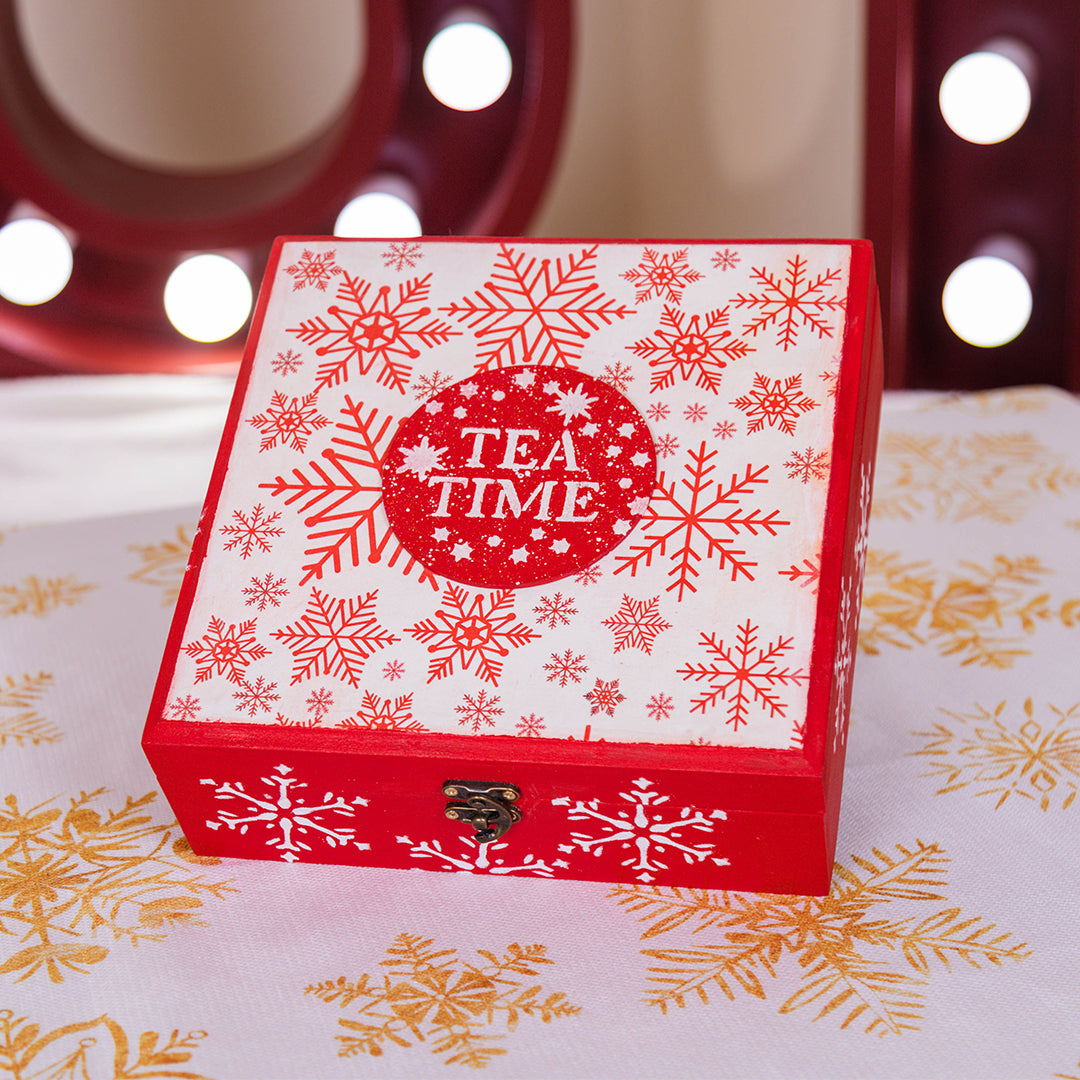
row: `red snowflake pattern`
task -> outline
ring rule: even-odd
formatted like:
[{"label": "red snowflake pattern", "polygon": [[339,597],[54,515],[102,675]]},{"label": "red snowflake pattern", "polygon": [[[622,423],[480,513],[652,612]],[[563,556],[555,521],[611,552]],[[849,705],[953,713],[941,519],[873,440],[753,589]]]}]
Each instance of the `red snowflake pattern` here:
[{"label": "red snowflake pattern", "polygon": [[652,719],[658,722],[666,721],[670,716],[673,709],[673,700],[671,696],[663,693],[656,693],[650,697],[646,707],[647,714]]},{"label": "red snowflake pattern", "polygon": [[499,706],[500,699],[497,695],[487,699],[485,689],[481,689],[478,695],[464,694],[462,704],[455,707],[455,711],[460,714],[458,724],[470,727],[473,733],[478,733],[483,726],[494,727],[497,717],[504,713],[504,709]]},{"label": "red snowflake pattern", "polygon": [[233,697],[237,700],[239,710],[246,713],[251,717],[255,717],[258,712],[271,712],[271,703],[280,700],[280,695],[274,692],[277,687],[277,682],[268,682],[260,675],[253,684],[246,681],[241,682],[239,690],[233,693]]},{"label": "red snowflake pattern", "polygon": [[386,664],[382,670],[382,675],[385,680],[390,681],[395,681],[403,677],[405,670],[404,664],[398,660],[393,660]]},{"label": "red snowflake pattern", "polygon": [[541,635],[515,619],[513,590],[503,590],[486,594],[480,592],[471,597],[468,590],[452,584],[446,588],[441,600],[443,607],[435,612],[434,618],[422,620],[405,631],[428,648],[433,657],[429,664],[428,683],[453,675],[456,660],[462,671],[468,671],[475,661],[475,673],[483,680],[497,685],[503,666],[502,657],[507,656],[512,648],[520,648]]},{"label": "red snowflake pattern", "polygon": [[421,244],[414,242],[402,241],[400,242],[392,242],[387,249],[381,255],[385,266],[400,272],[407,267],[414,268],[419,260],[423,258],[423,252]]},{"label": "red snowflake pattern", "polygon": [[827,396],[835,398],[838,394],[838,382],[839,370],[825,371],[820,373],[820,378],[827,383]]},{"label": "red snowflake pattern", "polygon": [[543,669],[548,672],[547,681],[552,682],[557,682],[560,687],[564,687],[570,682],[580,682],[582,675],[588,671],[588,666],[584,661],[584,654],[574,655],[572,650],[568,649],[561,655],[552,652],[550,662],[543,665]]},{"label": "red snowflake pattern", "polygon": [[224,675],[228,681],[238,684],[243,684],[246,668],[253,662],[269,656],[269,650],[257,642],[254,635],[256,620],[250,620],[228,626],[218,617],[210,617],[208,630],[199,641],[191,642],[184,646],[184,652],[197,660],[195,683],[200,683],[216,675]]},{"label": "red snowflake pattern", "polygon": [[412,707],[414,697],[411,693],[394,698],[383,699],[378,695],[365,690],[359,711],[336,726],[340,728],[358,728],[377,731],[401,731],[422,732],[428,730],[421,722],[413,718]]},{"label": "red snowflake pattern", "polygon": [[260,503],[247,514],[237,510],[233,511],[233,522],[221,527],[220,533],[231,538],[224,544],[224,551],[238,550],[241,558],[246,560],[257,550],[267,554],[272,548],[272,541],[283,534],[283,528],[274,524],[280,517],[279,511],[264,517],[264,509]]},{"label": "red snowflake pattern", "polygon": [[261,429],[263,436],[259,449],[259,453],[282,444],[300,452],[305,450],[308,436],[330,423],[329,419],[319,413],[316,408],[317,392],[313,392],[301,398],[292,397],[290,402],[280,391],[274,391],[271,402],[264,412],[249,418],[248,423]]},{"label": "red snowflake pattern", "polygon": [[269,606],[279,607],[282,599],[288,595],[288,590],[284,587],[286,578],[276,578],[270,571],[262,578],[252,576],[250,585],[241,590],[245,597],[245,605],[254,606],[261,612]]},{"label": "red snowflake pattern", "polygon": [[183,697],[178,697],[168,705],[171,720],[184,721],[195,721],[201,709],[200,700],[189,694]]},{"label": "red snowflake pattern", "polygon": [[677,308],[665,305],[660,320],[660,326],[652,337],[643,338],[628,347],[639,357],[647,359],[650,367],[654,369],[650,383],[651,393],[672,386],[678,378],[688,382],[693,378],[695,386],[718,394],[723,372],[729,361],[740,359],[753,350],[745,341],[733,337],[728,327],[728,307],[707,312],[703,318],[697,314],[689,315]]},{"label": "red snowflake pattern", "polygon": [[817,407],[818,403],[804,394],[801,387],[801,373],[771,381],[765,376],[756,372],[753,388],[749,394],[741,396],[730,403],[745,413],[748,420],[747,432],[752,434],[762,430],[767,422],[771,428],[778,426],[785,434],[794,435],[796,422],[801,415]]},{"label": "red snowflake pattern", "polygon": [[583,343],[602,324],[607,326],[634,313],[632,309],[607,297],[598,287],[595,276],[597,244],[557,260],[526,255],[501,242],[490,279],[470,297],[439,309],[473,331],[479,345],[477,371],[519,363],[540,365],[576,367],[581,358]]},{"label": "red snowflake pattern", "polygon": [[284,644],[293,654],[294,663],[291,685],[322,675],[338,678],[358,688],[365,661],[376,651],[402,639],[381,627],[374,612],[378,591],[362,594],[353,599],[336,599],[313,587],[304,614],[294,623],[271,633],[272,637]]},{"label": "red snowflake pattern", "polygon": [[725,248],[722,252],[717,251],[712,258],[712,266],[716,269],[723,271],[734,268],[740,262],[740,255],[729,248]]},{"label": "red snowflake pattern", "polygon": [[711,663],[690,663],[676,671],[687,681],[708,681],[709,689],[703,696],[693,699],[690,712],[703,711],[723,700],[728,703],[726,722],[736,730],[747,723],[751,705],[755,703],[771,717],[785,717],[787,706],[775,692],[778,687],[797,686],[810,678],[803,670],[777,666],[777,661],[793,647],[793,638],[778,636],[777,640],[763,648],[757,648],[758,627],[749,620],[739,626],[735,644],[727,646],[713,634],[702,634],[699,642],[714,659]]},{"label": "red snowflake pattern", "polygon": [[790,458],[783,465],[787,469],[789,478],[798,479],[804,484],[808,483],[811,479],[824,479],[828,473],[829,455],[827,451],[816,452],[810,446],[803,452],[793,452]]},{"label": "red snowflake pattern", "polygon": [[602,572],[598,566],[594,565],[586,568],[575,575],[574,581],[584,587],[593,584],[602,576]]},{"label": "red snowflake pattern", "polygon": [[696,423],[704,420],[707,414],[707,408],[699,403],[694,403],[687,407],[683,413],[684,418],[691,423]]},{"label": "red snowflake pattern", "polygon": [[633,380],[632,368],[619,362],[604,365],[603,372],[600,378],[623,394],[627,392],[629,385]]},{"label": "red snowflake pattern", "polygon": [[614,652],[633,647],[651,655],[656,637],[672,625],[659,614],[659,595],[648,600],[636,600],[624,594],[620,607],[616,613],[601,624],[614,632],[616,642]]},{"label": "red snowflake pattern", "polygon": [[533,737],[541,737],[546,725],[542,717],[538,717],[530,712],[529,716],[522,716],[519,721],[515,726],[517,733],[522,736]]},{"label": "red snowflake pattern", "polygon": [[655,402],[650,405],[646,411],[647,418],[655,422],[667,419],[670,413],[670,406],[659,402]]},{"label": "red snowflake pattern", "polygon": [[679,449],[679,441],[677,436],[670,434],[666,434],[658,437],[655,441],[655,447],[658,457],[663,458],[675,455]]},{"label": "red snowflake pattern", "polygon": [[346,273],[337,293],[339,303],[330,305],[326,312],[331,321],[319,315],[287,330],[307,345],[317,344],[316,356],[332,358],[317,368],[316,391],[348,380],[350,364],[355,360],[358,374],[367,375],[378,361],[377,383],[405,394],[412,367],[410,362],[421,355],[419,346],[433,348],[460,334],[442,319],[430,318],[431,310],[424,302],[429,296],[431,274],[398,285],[396,301],[391,300],[392,286],[384,285],[375,290],[371,283]]},{"label": "red snowflake pattern", "polygon": [[747,463],[743,477],[733,474],[729,485],[724,486],[712,478],[719,450],[707,451],[704,441],[697,451],[690,451],[684,468],[685,478],[668,482],[665,471],[658,477],[657,488],[639,525],[645,543],[630,544],[628,551],[616,554],[617,574],[628,571],[633,578],[640,566],[649,567],[654,557],[667,557],[671,562],[669,593],[675,590],[680,601],[686,591],[697,592],[695,580],[700,574],[698,564],[716,558],[718,571],[730,566],[732,581],[741,575],[753,581],[751,570],[757,563],[746,558],[746,550],[729,547],[734,536],[740,533],[776,535],[778,527],[790,525],[790,521],[779,519],[777,509],[765,514],[759,509],[745,510],[739,502],[768,482],[768,465],[757,467]]},{"label": "red snowflake pattern", "polygon": [[305,703],[308,711],[316,722],[320,722],[334,704],[332,692],[326,688],[315,688],[307,698]]},{"label": "red snowflake pattern", "polygon": [[642,259],[637,266],[621,274],[622,278],[634,284],[636,288],[635,302],[639,304],[653,298],[663,297],[675,304],[681,303],[683,290],[690,284],[700,280],[703,275],[690,267],[687,261],[688,249],[684,248],[662,255],[650,248],[645,248]]},{"label": "red snowflake pattern", "polygon": [[792,564],[787,570],[779,570],[778,574],[787,578],[792,582],[798,582],[802,589],[813,584],[813,591],[817,593],[817,584],[820,577],[820,562],[816,559],[808,559],[804,558],[800,565]]},{"label": "red snowflake pattern", "polygon": [[737,308],[760,309],[760,314],[744,325],[743,332],[753,336],[773,325],[777,331],[776,344],[786,351],[797,343],[799,329],[807,327],[820,338],[832,337],[833,329],[825,314],[845,309],[846,297],[827,291],[839,283],[843,277],[842,269],[827,270],[812,278],[806,277],[807,260],[797,253],[787,260],[786,271],[781,279],[769,274],[764,267],[751,269],[752,276],[763,288],[761,292],[738,294],[733,302]]},{"label": "red snowflake pattern", "polygon": [[417,400],[425,401],[439,393],[453,382],[452,376],[441,374],[437,369],[428,374],[418,377],[411,388]]},{"label": "red snowflake pattern", "polygon": [[271,369],[274,374],[285,375],[295,373],[304,364],[300,354],[289,349],[284,352],[278,352],[275,359],[271,360]]},{"label": "red snowflake pattern", "polygon": [[313,578],[321,580],[328,567],[335,574],[342,570],[343,554],[353,568],[364,562],[395,565],[401,560],[405,576],[419,568],[419,580],[438,590],[438,581],[403,549],[394,536],[382,508],[381,463],[397,424],[392,416],[379,417],[377,409],[366,410],[363,401],[354,403],[346,394],[342,415],[347,418],[336,425],[338,433],[318,459],[310,460],[304,468],[294,466],[291,477],[277,476],[273,483],[260,484],[303,516],[311,546],[303,551],[312,560],[303,564],[300,585],[305,585]]},{"label": "red snowflake pattern", "polygon": [[336,250],[330,250],[317,255],[310,250],[305,249],[297,262],[285,268],[285,272],[294,277],[293,291],[301,290],[312,284],[318,291],[325,291],[332,277],[344,273],[343,269],[335,263]]},{"label": "red snowflake pattern", "polygon": [[601,712],[610,717],[614,716],[615,708],[622,702],[626,700],[625,696],[619,690],[619,679],[608,681],[597,678],[594,687],[583,696],[591,705],[591,716]]},{"label": "red snowflake pattern", "polygon": [[574,605],[572,597],[564,597],[558,592],[552,596],[542,596],[540,602],[533,610],[538,617],[537,622],[542,625],[546,625],[551,629],[555,629],[557,625],[569,625],[570,617],[577,614],[577,609]]},{"label": "red snowflake pattern", "polygon": [[724,421],[715,425],[713,429],[713,435],[723,440],[733,437],[737,431],[737,427],[735,423],[731,421]]}]

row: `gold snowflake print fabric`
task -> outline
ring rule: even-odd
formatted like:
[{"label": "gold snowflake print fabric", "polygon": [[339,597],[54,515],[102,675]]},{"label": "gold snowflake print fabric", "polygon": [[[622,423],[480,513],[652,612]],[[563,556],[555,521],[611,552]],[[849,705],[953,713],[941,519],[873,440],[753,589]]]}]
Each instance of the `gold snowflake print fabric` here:
[{"label": "gold snowflake print fabric", "polygon": [[988,565],[962,561],[954,572],[940,573],[927,560],[907,561],[898,553],[870,550],[867,558],[858,641],[861,652],[878,655],[886,645],[907,649],[931,644],[943,656],[956,656],[962,665],[977,665],[1001,670],[1012,667],[1018,658],[1032,655],[1032,638],[1040,626],[1054,624],[1070,628],[1080,627],[1080,597],[1054,598],[1045,584],[1053,572],[1034,556],[1010,557],[998,554]]},{"label": "gold snowflake print fabric", "polygon": [[0,585],[0,619],[23,615],[44,617],[60,608],[77,606],[86,600],[86,595],[99,587],[94,584],[80,582],[75,574],[44,578],[32,573],[16,583]]},{"label": "gold snowflake print fabric", "polygon": [[72,973],[84,973],[107,958],[112,942],[125,941],[131,945],[162,940],[176,926],[205,926],[201,915],[205,899],[222,899],[236,889],[204,872],[219,860],[197,858],[173,825],[155,824],[148,811],[157,794],[152,792],[138,798],[127,797],[117,809],[109,806],[104,788],[67,800],[66,809],[54,800],[24,809],[14,794],[5,796],[0,818],[0,975],[12,975],[20,982],[43,974],[56,984]]},{"label": "gold snowflake print fabric", "polygon": [[107,1014],[44,1031],[41,1025],[8,1009],[0,1009],[0,1076],[15,1080],[148,1080],[167,1077],[179,1080],[211,1080],[202,1074],[191,1071],[187,1066],[207,1033],[196,1030],[183,1035],[176,1029],[167,1038],[154,1031],[145,1031],[134,1041],[119,1023]]},{"label": "gold snowflake print fabric", "polygon": [[363,974],[352,982],[343,976],[306,987],[304,992],[354,1014],[339,1018],[338,1057],[361,1055],[381,1056],[388,1045],[405,1048],[429,1042],[432,1054],[442,1055],[445,1063],[464,1065],[477,1069],[486,1067],[493,1058],[506,1054],[506,1033],[514,1032],[522,1018],[546,1022],[579,1014],[581,1008],[568,1002],[562,992],[547,992],[535,981],[539,965],[552,965],[545,946],[510,944],[501,955],[478,949],[476,964],[460,958],[456,949],[435,949],[434,940],[403,932],[397,936],[380,965],[390,970],[380,977]]},{"label": "gold snowflake print fabric", "polygon": [[157,543],[129,545],[128,550],[138,555],[140,566],[127,576],[129,580],[161,589],[162,606],[171,608],[175,604],[191,550],[192,542],[191,531],[186,525],[178,525],[172,537]]},{"label": "gold snowflake print fabric", "polygon": [[21,746],[57,742],[63,737],[60,728],[38,711],[40,700],[52,684],[53,675],[40,671],[36,676],[25,672],[17,677],[9,675],[0,679],[0,749],[10,745]]},{"label": "gold snowflake print fabric", "polygon": [[978,704],[968,713],[939,710],[947,719],[936,722],[930,730],[913,733],[926,741],[914,756],[925,758],[930,767],[928,775],[941,784],[935,795],[965,791],[975,797],[985,797],[997,810],[1014,796],[1045,811],[1072,807],[1080,780],[1080,702],[1065,710],[1049,704],[1038,715],[1030,697],[1018,708],[1009,709],[1006,700],[999,703],[992,712]]},{"label": "gold snowflake print fabric", "polygon": [[898,844],[891,853],[874,848],[869,856],[852,856],[852,868],[837,864],[831,891],[825,898],[618,885],[609,896],[644,925],[642,941],[661,939],[665,944],[640,950],[650,962],[645,1001],[663,1012],[721,995],[733,1002],[740,994],[764,1000],[782,968],[799,975],[800,987],[779,1005],[780,1015],[808,1009],[814,1021],[830,1017],[843,1029],[852,1027],[881,1036],[919,1029],[926,1009],[926,988],[935,972],[963,963],[975,968],[1000,967],[1030,956],[1028,948],[977,915],[969,916],[947,902],[944,891],[947,857],[939,845],[917,841],[910,847]]}]

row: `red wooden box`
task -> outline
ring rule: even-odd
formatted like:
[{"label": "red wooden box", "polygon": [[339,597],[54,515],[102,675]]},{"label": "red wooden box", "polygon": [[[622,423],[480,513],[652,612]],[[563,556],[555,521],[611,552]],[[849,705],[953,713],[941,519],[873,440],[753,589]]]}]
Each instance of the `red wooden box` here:
[{"label": "red wooden box", "polygon": [[[801,893],[827,892],[835,844],[882,378],[881,348],[871,247],[863,241],[612,242],[515,240],[360,241],[286,237],[273,250],[145,731],[144,748],[192,846],[200,854]],[[487,796],[443,790],[452,781],[501,785]]]}]

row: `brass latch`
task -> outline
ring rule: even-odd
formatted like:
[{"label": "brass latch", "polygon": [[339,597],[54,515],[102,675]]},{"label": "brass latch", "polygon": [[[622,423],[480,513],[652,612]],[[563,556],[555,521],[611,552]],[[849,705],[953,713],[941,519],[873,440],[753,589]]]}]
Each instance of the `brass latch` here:
[{"label": "brass latch", "polygon": [[501,838],[512,825],[521,819],[521,812],[514,804],[521,796],[519,787],[509,783],[464,781],[454,780],[443,783],[442,793],[452,801],[445,806],[445,816],[451,820],[468,822],[476,829],[475,838],[478,843],[485,844]]}]

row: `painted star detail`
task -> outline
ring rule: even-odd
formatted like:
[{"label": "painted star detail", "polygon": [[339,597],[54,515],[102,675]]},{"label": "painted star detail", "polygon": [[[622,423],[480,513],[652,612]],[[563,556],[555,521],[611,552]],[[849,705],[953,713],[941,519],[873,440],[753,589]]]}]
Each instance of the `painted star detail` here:
[{"label": "painted star detail", "polygon": [[456,418],[461,419],[465,418],[467,414],[467,410],[463,407],[459,407],[455,409],[453,414]]},{"label": "painted star detail", "polygon": [[449,530],[445,528],[436,529],[433,535],[435,540],[441,542],[446,542],[449,538]]},{"label": "painted star detail", "polygon": [[635,433],[636,427],[633,423],[627,422],[620,426],[618,430],[619,435],[624,438],[629,438]]},{"label": "painted star detail", "polygon": [[597,424],[590,422],[582,427],[581,434],[589,437],[594,436],[598,433],[599,429]]},{"label": "painted star detail", "polygon": [[643,466],[648,463],[649,457],[646,453],[640,452],[631,458],[632,464],[639,467]]},{"label": "painted star detail", "polygon": [[631,512],[637,515],[644,514],[648,508],[650,501],[649,496],[640,496],[631,503],[630,508]]},{"label": "painted star detail", "polygon": [[620,535],[625,535],[632,527],[632,523],[627,520],[621,519],[616,521],[612,527],[614,532]]},{"label": "painted star detail", "polygon": [[512,562],[521,563],[528,559],[529,553],[525,547],[518,547],[512,553],[511,558]]},{"label": "painted star detail", "polygon": [[569,549],[570,545],[565,539],[560,539],[552,543],[551,550],[557,554],[564,554]]},{"label": "painted star detail", "polygon": [[460,394],[467,399],[472,398],[477,393],[479,388],[473,383],[466,383],[460,387]]},{"label": "painted star detail", "polygon": [[616,446],[612,445],[607,448],[606,454],[609,458],[613,458],[618,456],[620,452],[620,448]]},{"label": "painted star detail", "polygon": [[439,413],[443,407],[443,402],[431,401],[425,406],[426,412],[433,415]]},{"label": "painted star detail", "polygon": [[525,370],[515,374],[514,381],[519,388],[524,389],[532,386],[535,381],[535,375],[533,371],[529,370]]},{"label": "painted star detail", "polygon": [[452,550],[452,554],[456,560],[466,559],[472,554],[472,546],[465,542],[457,544]]}]

